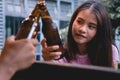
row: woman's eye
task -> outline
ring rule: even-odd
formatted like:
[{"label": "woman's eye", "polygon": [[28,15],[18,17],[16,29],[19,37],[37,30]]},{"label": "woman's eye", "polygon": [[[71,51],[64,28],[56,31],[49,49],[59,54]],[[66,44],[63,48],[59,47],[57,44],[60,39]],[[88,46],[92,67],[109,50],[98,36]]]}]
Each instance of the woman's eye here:
[{"label": "woman's eye", "polygon": [[90,25],[89,28],[92,29],[96,29],[98,28],[94,25]]},{"label": "woman's eye", "polygon": [[81,24],[84,22],[81,20],[77,20],[78,23]]}]

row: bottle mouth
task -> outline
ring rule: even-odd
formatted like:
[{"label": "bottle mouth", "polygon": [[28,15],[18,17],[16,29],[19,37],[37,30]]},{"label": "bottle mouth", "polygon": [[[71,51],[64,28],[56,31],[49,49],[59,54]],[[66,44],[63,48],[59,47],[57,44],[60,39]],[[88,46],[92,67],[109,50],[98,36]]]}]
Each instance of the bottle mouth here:
[{"label": "bottle mouth", "polygon": [[45,7],[46,5],[44,0],[41,1],[39,1],[38,4],[38,8],[41,10],[45,10],[47,8]]}]

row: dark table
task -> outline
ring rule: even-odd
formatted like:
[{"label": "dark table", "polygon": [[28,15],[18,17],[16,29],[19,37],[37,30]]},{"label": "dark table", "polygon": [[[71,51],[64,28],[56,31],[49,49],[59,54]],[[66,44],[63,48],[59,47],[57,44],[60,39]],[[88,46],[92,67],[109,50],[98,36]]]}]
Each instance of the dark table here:
[{"label": "dark table", "polygon": [[43,80],[41,79],[46,80],[120,80],[120,72],[119,70],[115,70],[110,68],[102,67],[94,66],[84,65],[80,65],[74,64],[76,65],[70,64],[60,64],[48,62],[37,62],[33,64],[33,65],[26,69],[16,72],[16,73],[12,78],[11,80]]}]

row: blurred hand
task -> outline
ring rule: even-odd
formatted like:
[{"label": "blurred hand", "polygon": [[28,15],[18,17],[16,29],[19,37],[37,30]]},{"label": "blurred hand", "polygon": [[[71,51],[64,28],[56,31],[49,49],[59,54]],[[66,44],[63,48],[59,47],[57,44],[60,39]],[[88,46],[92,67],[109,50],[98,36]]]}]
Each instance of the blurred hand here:
[{"label": "blurred hand", "polygon": [[11,69],[15,72],[22,69],[26,68],[33,64],[35,62],[36,48],[35,46],[39,43],[38,42],[36,39],[27,39],[15,40],[14,36],[9,36],[11,37],[8,37],[4,45],[3,49],[1,53],[0,60],[1,63],[2,61],[2,65],[6,66]]}]

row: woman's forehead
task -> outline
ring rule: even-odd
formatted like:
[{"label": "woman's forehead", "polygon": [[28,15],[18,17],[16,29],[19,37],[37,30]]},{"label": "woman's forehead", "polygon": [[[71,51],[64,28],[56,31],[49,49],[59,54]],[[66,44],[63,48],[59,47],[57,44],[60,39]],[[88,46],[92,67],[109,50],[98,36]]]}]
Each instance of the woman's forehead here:
[{"label": "woman's forehead", "polygon": [[88,20],[96,24],[97,24],[97,20],[95,15],[91,9],[87,9],[80,11],[76,17],[76,18],[80,18],[84,20]]}]

